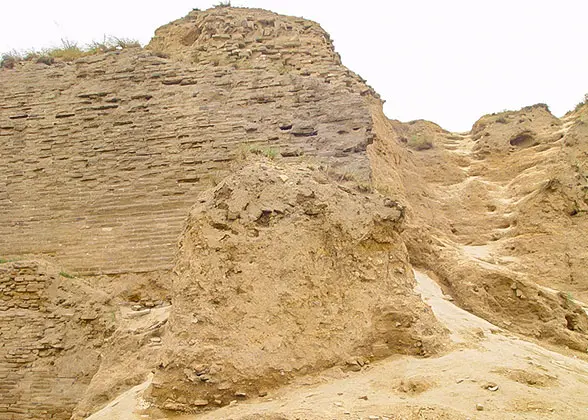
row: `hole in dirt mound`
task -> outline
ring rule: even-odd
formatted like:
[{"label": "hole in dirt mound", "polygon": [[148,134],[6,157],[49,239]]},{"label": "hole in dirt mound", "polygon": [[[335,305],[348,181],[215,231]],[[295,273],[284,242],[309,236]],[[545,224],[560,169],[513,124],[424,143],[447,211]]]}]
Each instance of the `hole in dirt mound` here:
[{"label": "hole in dirt mound", "polygon": [[532,146],[537,144],[534,134],[530,132],[523,132],[513,137],[509,140],[510,145],[523,148]]},{"label": "hole in dirt mound", "polygon": [[566,327],[568,330],[575,331],[580,330],[579,325],[579,315],[576,313],[569,313],[565,315],[566,323]]}]

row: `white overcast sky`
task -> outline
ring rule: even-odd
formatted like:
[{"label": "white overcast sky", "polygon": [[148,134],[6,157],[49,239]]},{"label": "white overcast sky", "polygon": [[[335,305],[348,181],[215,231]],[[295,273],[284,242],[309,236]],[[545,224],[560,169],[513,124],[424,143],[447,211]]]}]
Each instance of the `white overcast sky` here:
[{"label": "white overcast sky", "polygon": [[[385,110],[388,117],[406,121],[421,118],[431,120],[452,131],[466,131],[483,114],[518,108],[540,102],[547,103],[555,115],[561,116],[576,105],[588,91],[588,0],[562,0],[556,1],[532,0],[405,0],[401,1],[233,0],[232,6],[260,7],[284,14],[300,16],[317,21],[330,33],[345,65],[365,78],[386,101]],[[114,0],[85,1],[81,0],[0,0],[0,52],[59,45],[62,37],[84,44],[111,35],[137,39],[143,44],[147,43],[157,27],[185,15],[193,8],[206,9],[219,1],[179,0],[158,1]]]}]

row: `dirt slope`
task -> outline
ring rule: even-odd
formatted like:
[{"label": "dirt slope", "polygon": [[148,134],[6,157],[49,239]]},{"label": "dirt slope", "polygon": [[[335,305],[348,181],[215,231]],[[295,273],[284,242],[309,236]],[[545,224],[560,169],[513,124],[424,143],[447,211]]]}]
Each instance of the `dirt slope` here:
[{"label": "dirt slope", "polygon": [[[199,416],[181,416],[172,418],[185,420],[248,419],[287,420],[301,419],[318,420],[334,419],[429,420],[452,419],[558,419],[585,418],[588,412],[585,396],[588,391],[588,363],[573,357],[564,356],[523,340],[455,306],[427,274],[415,271],[417,284],[416,290],[432,308],[436,316],[450,331],[454,350],[440,357],[417,359],[407,356],[392,358],[371,365],[358,372],[344,372],[338,369],[328,371],[318,376],[307,377],[253,402],[235,402],[230,406]],[[143,393],[149,382],[121,396],[117,402],[92,416],[90,420],[133,420],[145,415]]]},{"label": "dirt slope", "polygon": [[[588,230],[586,211],[588,207],[586,169],[587,141],[585,134],[585,108],[561,121],[551,115],[543,104],[516,111],[482,118],[468,134],[448,133],[429,123],[404,124],[387,120],[374,107],[376,140],[370,153],[375,185],[379,189],[404,196],[409,220],[404,235],[413,264],[433,269],[462,307],[508,329],[585,352],[587,348],[588,319],[582,304],[588,285],[584,267],[588,254],[582,240]],[[432,146],[423,150],[405,139],[417,135]]]},{"label": "dirt slope", "polygon": [[[529,229],[540,229],[547,238],[559,234],[554,241],[561,247],[576,249],[578,259],[584,258],[583,249],[577,245],[577,234],[582,234],[585,178],[577,176],[580,166],[572,159],[584,154],[585,137],[577,136],[583,125],[583,113],[572,114],[561,124],[555,122],[544,106],[531,107],[512,114],[510,118],[520,122],[526,116],[548,122],[538,144],[509,144],[520,135],[519,128],[510,126],[511,133],[482,136],[449,133],[430,123],[404,124],[387,120],[376,103],[373,112],[376,138],[369,151],[375,185],[381,192],[398,197],[397,206],[402,209],[406,219],[399,237],[405,239],[412,263],[430,267],[431,275],[440,280],[446,293],[426,274],[416,271],[417,286],[415,290],[432,309],[437,319],[450,330],[452,343],[442,355],[421,359],[410,356],[398,356],[364,366],[359,372],[349,372],[339,367],[300,379],[292,378],[291,384],[252,401],[243,401],[235,394],[230,406],[204,415],[179,417],[187,419],[296,419],[367,418],[410,419],[480,418],[495,419],[584,418],[588,410],[585,400],[588,382],[588,366],[578,353],[559,354],[512,333],[517,332],[534,339],[586,352],[586,316],[580,301],[546,287],[536,280],[536,269],[555,257],[552,253],[537,246],[541,259],[527,258],[533,263],[525,267],[516,251],[517,244],[526,242]],[[93,418],[133,418],[139,414],[156,418],[173,418],[168,414],[153,409],[151,393],[138,390],[120,397],[126,408],[121,411],[112,405]],[[549,184],[554,174],[568,181],[563,193],[552,194],[548,207],[545,202],[546,190],[560,188]],[[432,146],[424,148],[405,139],[415,130]],[[568,227],[567,223],[578,224],[580,232],[570,231],[566,238],[558,232]],[[278,195],[270,186],[279,182],[268,182],[269,195],[257,194],[260,199]],[[559,278],[560,284],[570,288],[575,285]],[[189,262],[202,261],[203,257],[191,256]],[[502,226],[503,220],[510,220],[513,228]],[[538,207],[550,215],[549,219],[538,213]],[[579,207],[581,211],[565,211],[571,206]],[[479,150],[492,150],[489,158]],[[495,188],[498,182],[504,182],[504,188]],[[523,216],[525,221],[512,223]],[[242,331],[238,337],[249,337]]]}]

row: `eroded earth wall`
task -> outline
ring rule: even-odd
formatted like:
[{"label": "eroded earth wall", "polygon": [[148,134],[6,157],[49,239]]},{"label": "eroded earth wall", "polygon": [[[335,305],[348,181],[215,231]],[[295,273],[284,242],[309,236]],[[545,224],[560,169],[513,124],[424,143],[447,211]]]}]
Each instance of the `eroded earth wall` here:
[{"label": "eroded earth wall", "polygon": [[165,33],[176,31],[177,21],[159,30],[152,51],[131,49],[82,58],[70,63],[57,63],[51,66],[30,62],[0,74],[0,257],[40,254],[54,257],[69,271],[81,274],[137,272],[171,268],[179,231],[199,192],[217,183],[230,172],[232,163],[245,153],[278,154],[287,157],[325,160],[333,171],[340,167],[342,176],[367,179],[369,170],[364,151],[371,138],[371,119],[364,98],[374,94],[357,76],[342,66],[326,33],[315,23],[258,10],[218,8],[205,12],[194,12],[179,22],[200,35],[190,48],[205,48],[212,60],[192,59],[180,62],[161,52]]},{"label": "eroded earth wall", "polygon": [[0,419],[69,419],[73,410],[88,386],[100,363],[100,347],[111,332],[112,318],[102,315],[107,311],[103,301],[96,299],[97,295],[88,288],[59,275],[57,270],[49,264],[37,261],[4,262],[0,268]]},{"label": "eroded earth wall", "polygon": [[[586,105],[558,120],[543,104],[481,118],[469,133],[449,133],[429,121],[398,122],[386,119],[378,95],[358,76],[343,66],[328,35],[316,23],[260,10],[220,7],[192,13],[159,29],[147,48],[126,48],[50,65],[26,61],[0,71],[0,413],[7,418],[84,418],[155,372],[149,396],[155,416],[214,408],[266,392],[298,376],[335,366],[344,370],[361,370],[369,361],[392,354],[428,356],[443,348],[446,333],[415,291],[412,265],[432,270],[450,298],[464,308],[508,330],[579,351],[588,348],[586,249],[588,198]],[[250,356],[252,348],[264,363]]]},{"label": "eroded earth wall", "polygon": [[378,96],[356,75],[343,66],[327,34],[314,22],[252,9],[220,8],[197,12],[159,29],[148,49],[128,48],[49,65],[28,61],[0,71],[0,257],[2,261],[0,300],[0,406],[6,418],[84,418],[121,391],[144,380],[149,371],[162,361],[158,350],[164,342],[177,241],[189,211],[203,191],[213,187],[253,158],[280,160],[308,165],[326,176],[326,181],[369,191],[370,170],[365,150],[372,140],[369,100]]}]

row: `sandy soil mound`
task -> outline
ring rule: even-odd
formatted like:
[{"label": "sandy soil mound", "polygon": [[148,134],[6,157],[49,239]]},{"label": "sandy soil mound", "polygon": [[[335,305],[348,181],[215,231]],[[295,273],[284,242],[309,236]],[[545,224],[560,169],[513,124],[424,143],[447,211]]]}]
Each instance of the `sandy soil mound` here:
[{"label": "sandy soil mound", "polygon": [[404,217],[403,208],[393,201],[376,194],[365,194],[339,186],[305,165],[281,167],[268,162],[248,166],[203,195],[191,212],[181,241],[176,269],[178,277],[173,286],[173,306],[166,343],[168,350],[153,381],[151,397],[160,407],[175,410],[187,410],[224,405],[232,401],[259,395],[298,376],[340,365],[349,370],[359,370],[371,361],[394,354],[430,355],[436,351],[444,335],[428,308],[413,292],[414,280],[405,247],[399,235]]},{"label": "sandy soil mound", "polygon": [[[309,419],[314,420],[348,419],[359,420],[424,420],[508,419],[517,420],[545,419],[562,420],[585,418],[588,411],[585,395],[588,391],[588,363],[573,357],[565,356],[520,339],[506,331],[454,305],[431,278],[423,272],[416,272],[417,291],[432,308],[436,316],[450,331],[455,351],[439,356],[424,359],[407,356],[386,359],[358,372],[344,372],[337,367],[315,376],[300,378],[290,385],[250,401],[241,401],[208,413],[170,417],[179,420],[250,420],[254,419],[277,420]],[[149,384],[148,380],[140,386],[122,395],[108,407],[92,416],[90,420],[136,420],[146,415],[143,391]]]},{"label": "sandy soil mound", "polygon": [[[183,61],[200,64],[211,64],[215,66],[231,64],[238,68],[263,68],[279,70],[283,73],[292,70],[306,68],[310,72],[322,65],[336,66],[341,62],[328,33],[315,22],[306,19],[280,15],[266,10],[243,8],[215,8],[204,11],[194,10],[184,17],[157,29],[147,48]],[[307,59],[312,54],[312,63]],[[301,54],[307,50],[308,54]]]},{"label": "sandy soil mound", "polygon": [[[588,284],[585,267],[588,256],[582,240],[588,230],[588,221],[586,217],[588,184],[586,118],[581,110],[562,120],[555,118],[543,104],[521,110],[486,116],[476,123],[469,134],[446,133],[429,123],[403,124],[378,117],[378,109],[374,110],[376,139],[370,156],[376,187],[404,196],[407,209],[407,226],[404,235],[413,264],[433,269],[460,305],[482,317],[511,330],[584,352],[588,349],[588,318],[583,308]],[[405,139],[420,134],[429,148],[415,148]],[[403,187],[389,187],[400,183]]]}]

